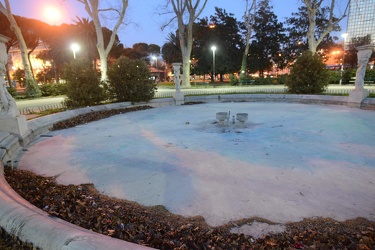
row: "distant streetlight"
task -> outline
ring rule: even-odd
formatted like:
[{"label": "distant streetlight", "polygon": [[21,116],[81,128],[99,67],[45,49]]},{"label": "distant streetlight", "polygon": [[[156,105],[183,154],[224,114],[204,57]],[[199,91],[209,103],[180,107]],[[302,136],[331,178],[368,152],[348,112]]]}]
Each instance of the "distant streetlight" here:
[{"label": "distant streetlight", "polygon": [[78,44],[74,43],[71,45],[72,52],[73,50],[73,56],[75,60],[76,58],[76,52],[79,51],[80,48]]},{"label": "distant streetlight", "polygon": [[211,49],[213,52],[213,69],[212,82],[216,81],[215,80],[215,56],[216,46],[212,46]]},{"label": "distant streetlight", "polygon": [[155,60],[155,68],[158,69],[157,58],[156,56],[153,56],[152,59]]},{"label": "distant streetlight", "polygon": [[341,35],[344,39],[343,48],[343,54],[340,73],[340,78],[339,85],[342,85],[342,79],[344,68],[345,51],[346,39],[348,35],[349,34],[345,33]]}]

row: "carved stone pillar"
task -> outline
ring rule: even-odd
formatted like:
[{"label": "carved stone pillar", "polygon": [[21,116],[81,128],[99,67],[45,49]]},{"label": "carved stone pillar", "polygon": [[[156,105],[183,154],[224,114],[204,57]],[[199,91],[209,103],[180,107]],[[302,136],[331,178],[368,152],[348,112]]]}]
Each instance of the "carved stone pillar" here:
[{"label": "carved stone pillar", "polygon": [[21,116],[17,108],[16,103],[13,97],[9,93],[6,87],[4,77],[6,73],[6,66],[8,57],[7,56],[5,43],[10,39],[0,34],[0,131],[8,132],[14,134],[18,135],[21,137],[25,136],[28,131],[27,123],[25,116]]},{"label": "carved stone pillar", "polygon": [[181,92],[180,79],[180,68],[182,64],[180,63],[173,63],[174,75],[174,80],[176,91],[177,92],[173,93],[173,97],[175,100],[176,105],[180,105],[184,103],[184,94],[185,93]]},{"label": "carved stone pillar", "polygon": [[366,68],[373,50],[374,46],[372,45],[364,45],[362,46],[356,47],[357,51],[358,63],[358,68],[356,72],[355,88],[354,90],[350,92],[348,100],[348,106],[353,107],[360,108],[362,102],[365,98],[369,96],[369,94],[368,90],[364,89],[364,79],[366,71]]}]

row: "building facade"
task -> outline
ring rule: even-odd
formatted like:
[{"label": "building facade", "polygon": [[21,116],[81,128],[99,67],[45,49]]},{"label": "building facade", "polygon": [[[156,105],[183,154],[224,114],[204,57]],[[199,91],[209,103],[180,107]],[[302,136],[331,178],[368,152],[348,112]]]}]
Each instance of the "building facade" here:
[{"label": "building facade", "polygon": [[367,35],[371,35],[372,42],[375,43],[375,0],[350,0],[348,20],[347,31],[348,35],[346,39],[346,43],[350,43],[353,38],[359,37],[363,37]]}]

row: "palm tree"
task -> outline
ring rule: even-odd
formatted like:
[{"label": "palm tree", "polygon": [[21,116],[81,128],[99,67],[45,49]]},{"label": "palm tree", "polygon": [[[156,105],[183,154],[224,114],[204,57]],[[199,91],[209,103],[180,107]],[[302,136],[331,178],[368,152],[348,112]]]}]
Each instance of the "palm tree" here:
[{"label": "palm tree", "polygon": [[168,36],[167,39],[167,43],[165,43],[162,47],[162,54],[163,60],[169,64],[171,64],[175,62],[182,62],[182,55],[181,51],[180,42],[178,35],[177,33],[177,35],[171,32]]},{"label": "palm tree", "polygon": [[99,57],[97,56],[98,54],[96,46],[97,42],[97,37],[94,23],[87,18],[80,18],[78,16],[76,21],[74,21],[76,27],[75,31],[75,35],[76,35],[80,43],[86,45],[84,46],[86,47],[82,49],[87,52],[87,57],[90,61],[94,61],[94,60]]}]

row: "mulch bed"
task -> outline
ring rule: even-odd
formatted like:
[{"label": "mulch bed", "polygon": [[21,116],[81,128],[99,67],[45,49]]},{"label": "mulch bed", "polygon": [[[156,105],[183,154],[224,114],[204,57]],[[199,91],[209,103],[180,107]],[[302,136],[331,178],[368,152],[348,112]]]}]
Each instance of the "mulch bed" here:
[{"label": "mulch bed", "polygon": [[[254,221],[272,223],[260,218],[247,218],[218,227],[209,227],[201,216],[191,217],[184,217],[170,213],[162,206],[146,207],[130,201],[116,199],[100,194],[92,184],[81,185],[77,186],[72,185],[66,186],[57,184],[55,178],[38,176],[28,171],[5,169],[5,177],[14,190],[31,203],[50,214],[77,225],[106,235],[143,245],[160,249],[365,249],[375,249],[375,223],[362,218],[340,222],[327,218],[306,219],[300,222],[286,224],[286,231],[278,234],[270,234],[258,239],[240,234],[230,233],[230,227],[250,224]],[[99,111],[77,117],[55,125],[53,129],[60,129],[70,127],[122,113],[150,108],[148,105],[133,108]],[[0,249],[33,249],[29,244],[23,243],[7,234],[4,230],[0,230],[2,241],[0,239]]]},{"label": "mulch bed", "polygon": [[277,234],[271,234],[258,239],[248,236],[230,233],[229,229],[235,225],[251,224],[255,219],[261,222],[261,218],[251,218],[233,222],[219,227],[211,227],[207,225],[202,217],[198,216],[188,218],[170,213],[162,206],[146,207],[130,201],[115,199],[101,194],[90,184],[76,186],[72,185],[66,186],[57,184],[54,178],[38,176],[28,171],[5,169],[5,175],[8,182],[16,192],[36,206],[54,216],[93,231],[135,243],[160,249],[375,249],[375,223],[362,218],[340,222],[327,218],[306,219],[301,222],[286,224],[286,232]]}]

